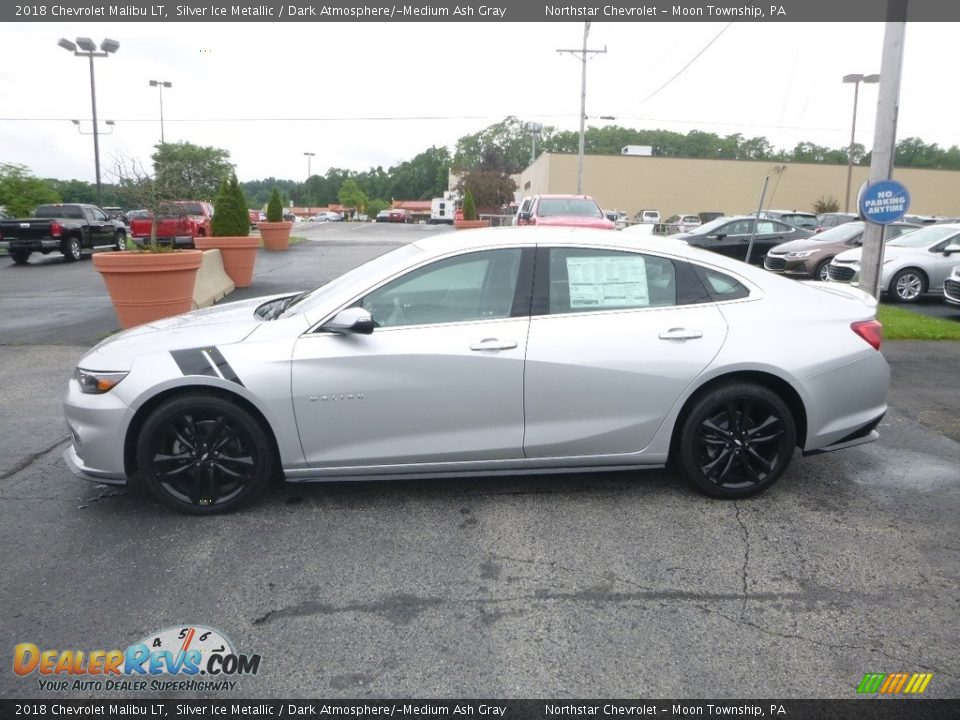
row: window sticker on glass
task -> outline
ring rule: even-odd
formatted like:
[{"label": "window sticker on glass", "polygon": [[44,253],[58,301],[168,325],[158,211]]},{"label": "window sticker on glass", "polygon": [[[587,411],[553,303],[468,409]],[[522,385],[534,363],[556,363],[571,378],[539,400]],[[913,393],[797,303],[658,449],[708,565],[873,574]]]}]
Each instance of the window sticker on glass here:
[{"label": "window sticker on glass", "polygon": [[627,256],[571,257],[566,258],[571,310],[607,308],[644,307],[649,305],[649,297],[644,257],[637,255],[625,255]]}]

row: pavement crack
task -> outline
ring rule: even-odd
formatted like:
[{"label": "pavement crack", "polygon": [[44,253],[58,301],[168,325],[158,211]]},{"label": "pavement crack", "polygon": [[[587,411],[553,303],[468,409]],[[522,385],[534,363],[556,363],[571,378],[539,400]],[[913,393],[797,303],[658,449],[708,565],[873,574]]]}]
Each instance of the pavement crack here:
[{"label": "pavement crack", "polygon": [[954,679],[960,679],[957,675],[946,672],[932,665],[927,661],[904,658],[881,649],[867,645],[857,645],[846,643],[832,643],[795,633],[780,632],[763,626],[755,622],[747,620],[742,617],[737,618],[729,616],[704,605],[695,605],[706,613],[715,615],[736,625],[751,627],[766,635],[780,639],[797,640],[821,647],[836,650],[854,650],[875,653],[903,666],[909,666],[931,671]]},{"label": "pavement crack", "polygon": [[746,613],[746,607],[748,599],[748,569],[750,558],[750,536],[749,531],[741,516],[741,509],[737,502],[738,501],[734,501],[735,517],[743,532],[744,538],[744,558],[741,571],[742,589],[742,602],[740,615],[742,619]]},{"label": "pavement crack", "polygon": [[0,474],[0,481],[5,480],[17,474],[39,460],[50,452],[69,439],[69,435],[65,435],[44,448],[26,457],[16,464],[10,469]]}]

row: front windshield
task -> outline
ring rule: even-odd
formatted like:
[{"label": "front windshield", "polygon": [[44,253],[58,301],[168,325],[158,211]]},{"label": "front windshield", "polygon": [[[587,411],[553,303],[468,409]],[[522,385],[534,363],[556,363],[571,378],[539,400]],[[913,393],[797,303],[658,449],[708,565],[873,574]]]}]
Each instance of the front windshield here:
[{"label": "front windshield", "polygon": [[408,264],[409,259],[424,251],[416,245],[411,243],[379,256],[335,278],[314,290],[297,297],[286,308],[282,316],[287,317],[304,313],[316,308],[324,306],[328,299],[332,297],[359,279],[369,275],[372,284],[381,276],[387,274],[392,266],[402,267]]},{"label": "front windshield", "polygon": [[928,226],[903,235],[888,243],[889,246],[904,247],[911,247],[916,248],[929,246],[954,235],[960,235],[960,229],[955,227],[937,226]]},{"label": "front windshield", "polygon": [[542,198],[536,213],[541,217],[571,216],[578,217],[604,217],[595,201],[584,198]]}]

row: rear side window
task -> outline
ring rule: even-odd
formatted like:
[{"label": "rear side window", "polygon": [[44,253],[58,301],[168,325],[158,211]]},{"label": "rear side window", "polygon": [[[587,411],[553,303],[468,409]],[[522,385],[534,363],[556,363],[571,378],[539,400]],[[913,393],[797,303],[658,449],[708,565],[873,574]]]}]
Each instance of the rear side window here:
[{"label": "rear side window", "polygon": [[729,300],[734,300],[749,297],[749,290],[737,280],[721,272],[697,266],[696,270],[714,302]]}]

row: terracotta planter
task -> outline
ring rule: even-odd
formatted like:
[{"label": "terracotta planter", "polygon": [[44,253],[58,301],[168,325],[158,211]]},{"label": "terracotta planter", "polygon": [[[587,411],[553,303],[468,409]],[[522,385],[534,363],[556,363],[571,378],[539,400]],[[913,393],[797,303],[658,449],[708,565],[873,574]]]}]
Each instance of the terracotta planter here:
[{"label": "terracotta planter", "polygon": [[274,251],[287,250],[289,246],[289,240],[290,234],[293,224],[292,222],[259,222],[259,228],[265,249]]},{"label": "terracotta planter", "polygon": [[93,254],[94,267],[101,273],[108,290],[121,326],[125,329],[151,321],[191,311],[196,275],[204,254],[199,250],[185,250],[162,253],[128,251]]},{"label": "terracotta planter", "polygon": [[223,258],[224,270],[237,288],[251,286],[259,240],[255,237],[230,236],[214,237],[199,237],[194,240],[195,247],[201,250],[220,249]]},{"label": "terracotta planter", "polygon": [[472,229],[489,227],[489,221],[485,219],[483,220],[455,220],[454,225],[456,229]]}]

